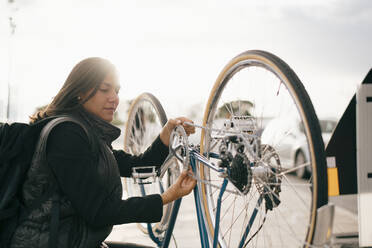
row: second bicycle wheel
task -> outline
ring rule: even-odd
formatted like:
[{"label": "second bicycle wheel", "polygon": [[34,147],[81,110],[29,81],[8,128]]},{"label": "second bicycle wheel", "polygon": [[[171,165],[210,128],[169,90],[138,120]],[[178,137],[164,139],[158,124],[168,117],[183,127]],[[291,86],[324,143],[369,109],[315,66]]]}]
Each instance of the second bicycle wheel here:
[{"label": "second bicycle wheel", "polygon": [[[211,161],[225,169],[225,173],[217,173],[206,166],[200,165],[200,176],[203,181],[198,183],[209,236],[213,238],[216,222],[219,226],[218,243],[220,247],[312,247],[317,209],[328,203],[326,166],[323,143],[318,120],[309,97],[297,76],[286,63],[274,55],[263,51],[254,50],[243,53],[232,59],[219,75],[210,95],[205,111],[203,125],[207,128],[201,132],[201,153],[208,157]],[[223,195],[220,212],[220,218],[216,221],[219,192],[224,178],[228,179],[227,189]],[[309,179],[296,178],[294,171],[305,168],[312,173]],[[300,148],[306,158],[306,163],[295,166],[294,159]],[[218,154],[219,158],[212,158],[212,153]]]},{"label": "second bicycle wheel", "polygon": [[[159,134],[162,128],[167,123],[167,118],[164,110],[157,98],[155,98],[151,93],[143,93],[134,100],[129,109],[128,118],[125,129],[124,140],[124,150],[129,153],[134,155],[138,155],[144,152],[149,147]],[[163,190],[166,190],[176,179],[180,173],[174,172],[174,168],[169,168],[161,180],[158,176],[155,182],[135,183],[134,178],[125,178],[125,188],[129,197],[140,196],[151,194],[161,194]],[[162,236],[167,227],[173,205],[172,203],[163,206],[163,217],[159,223],[152,224],[152,229],[155,236]],[[143,223],[138,224],[138,226],[143,232],[147,233],[147,224]]]}]

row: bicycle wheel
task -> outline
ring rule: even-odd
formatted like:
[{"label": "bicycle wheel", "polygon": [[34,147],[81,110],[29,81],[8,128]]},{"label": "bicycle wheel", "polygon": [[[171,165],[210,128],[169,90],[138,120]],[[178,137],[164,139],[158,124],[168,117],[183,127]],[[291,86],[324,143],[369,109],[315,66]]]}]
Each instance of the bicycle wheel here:
[{"label": "bicycle wheel", "polygon": [[[318,120],[311,102],[301,82],[292,69],[283,61],[274,55],[264,51],[252,50],[238,55],[228,63],[218,77],[210,94],[204,115],[203,125],[207,128],[201,132],[201,153],[225,170],[225,174],[218,173],[206,166],[200,165],[200,176],[203,181],[198,182],[205,219],[210,240],[214,237],[214,232],[216,223],[217,201],[220,190],[215,189],[222,186],[222,180],[228,179],[227,188],[222,197],[218,233],[218,243],[220,247],[308,247],[312,245],[317,209],[328,203],[326,166],[323,143]],[[308,163],[294,167],[295,150],[300,145],[308,156]],[[312,174],[308,179],[300,179],[294,175],[294,170],[308,166]],[[212,158],[212,153],[218,154],[219,159]]]},{"label": "bicycle wheel", "polygon": [[[159,134],[162,128],[167,123],[167,118],[164,110],[157,98],[149,93],[143,93],[134,100],[129,109],[128,118],[125,129],[124,140],[124,150],[129,153],[134,155],[138,155],[144,152],[149,147]],[[148,182],[142,184],[140,183],[135,183],[133,178],[125,178],[125,188],[129,197],[140,196],[160,193],[174,182],[178,176],[177,170],[175,173],[174,168],[170,168],[161,179],[157,177],[155,182],[150,183]],[[164,206],[163,211],[163,216],[160,222],[152,224],[152,228],[155,236],[161,236],[166,229],[169,221],[171,210],[173,205],[172,203]],[[137,227],[145,233],[147,233],[147,224],[141,222]]]}]

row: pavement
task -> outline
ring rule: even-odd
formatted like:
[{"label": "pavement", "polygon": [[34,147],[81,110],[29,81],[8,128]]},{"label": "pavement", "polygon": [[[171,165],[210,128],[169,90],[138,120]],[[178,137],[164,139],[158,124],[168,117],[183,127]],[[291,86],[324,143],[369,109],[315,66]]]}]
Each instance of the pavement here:
[{"label": "pavement", "polygon": [[[356,235],[358,231],[357,199],[356,195],[348,195],[344,196],[330,197],[329,201],[335,204],[335,216],[333,228],[332,248],[353,248],[358,247],[358,239]],[[201,247],[194,203],[194,196],[191,194],[183,198],[174,230],[172,240],[169,247],[189,248]],[[137,224],[133,223],[131,224],[127,224],[115,226],[113,231],[107,239],[111,241],[118,241],[134,243],[157,247],[148,236],[138,229]]]},{"label": "pavement", "polygon": [[[332,243],[331,247],[336,248],[353,248],[358,247],[358,239],[357,235],[358,231],[358,222],[357,199],[357,195],[341,195],[343,196],[330,197],[328,202],[335,204],[335,215],[333,227]],[[173,233],[173,237],[169,247],[189,248],[201,247],[195,208],[193,193],[183,198]],[[152,240],[138,228],[136,223],[130,223],[132,224],[116,225],[107,239],[111,241],[117,241],[134,243],[156,247]],[[114,144],[114,147],[118,149],[122,143],[122,140],[120,140]],[[125,191],[123,198],[126,198]]]},{"label": "pavement", "polygon": [[[194,197],[192,193],[182,199],[182,201],[177,219],[173,233],[173,237],[170,244],[170,248],[174,247],[185,248],[192,248],[201,247],[197,221],[196,218],[196,211],[194,205]],[[148,237],[148,235],[139,230],[136,223],[130,223],[132,224],[127,224],[115,226],[114,229],[107,239],[111,241],[120,241],[125,242],[134,243],[156,247],[155,243]]]}]

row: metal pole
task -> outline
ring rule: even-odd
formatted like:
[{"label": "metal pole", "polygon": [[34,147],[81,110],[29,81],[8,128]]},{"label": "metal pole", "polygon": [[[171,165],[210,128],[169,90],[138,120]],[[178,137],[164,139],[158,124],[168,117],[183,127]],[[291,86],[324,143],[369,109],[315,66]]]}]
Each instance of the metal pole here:
[{"label": "metal pole", "polygon": [[9,22],[10,29],[9,44],[9,59],[8,64],[9,62],[8,73],[8,85],[6,115],[6,121],[9,121],[10,117],[11,93],[12,91],[11,83],[12,85],[12,80],[13,58],[13,39],[15,32],[16,28],[16,24],[14,20],[14,14],[17,9],[14,5],[14,0],[8,0],[9,7],[10,11]]}]

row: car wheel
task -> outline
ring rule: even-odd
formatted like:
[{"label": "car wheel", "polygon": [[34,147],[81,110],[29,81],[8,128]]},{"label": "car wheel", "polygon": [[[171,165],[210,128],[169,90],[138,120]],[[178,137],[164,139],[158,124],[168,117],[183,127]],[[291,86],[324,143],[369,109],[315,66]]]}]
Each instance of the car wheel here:
[{"label": "car wheel", "polygon": [[309,173],[307,166],[303,166],[306,162],[307,164],[307,160],[303,152],[304,151],[298,150],[295,157],[295,164],[294,162],[295,167],[302,167],[295,170],[295,174],[300,178],[304,178],[308,177]]}]

